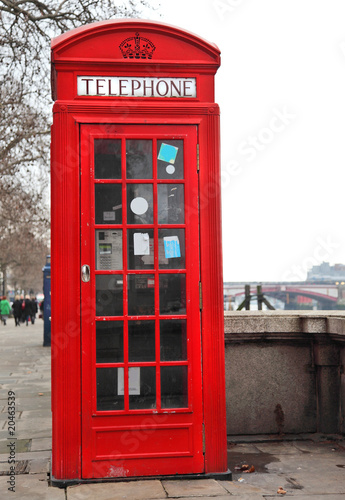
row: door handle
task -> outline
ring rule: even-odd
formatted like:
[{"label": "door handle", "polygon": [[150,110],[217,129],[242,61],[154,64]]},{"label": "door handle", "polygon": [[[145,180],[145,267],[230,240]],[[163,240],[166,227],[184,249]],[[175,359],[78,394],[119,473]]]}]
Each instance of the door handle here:
[{"label": "door handle", "polygon": [[90,281],[90,269],[89,265],[82,265],[81,270],[81,278],[84,283],[85,281],[85,283]]}]

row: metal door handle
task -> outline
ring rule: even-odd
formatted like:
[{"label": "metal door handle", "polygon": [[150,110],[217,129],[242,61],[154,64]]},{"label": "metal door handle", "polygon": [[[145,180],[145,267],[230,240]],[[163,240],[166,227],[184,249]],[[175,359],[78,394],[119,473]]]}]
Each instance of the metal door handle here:
[{"label": "metal door handle", "polygon": [[90,278],[90,269],[89,265],[82,265],[81,270],[81,278],[84,283],[89,282]]}]

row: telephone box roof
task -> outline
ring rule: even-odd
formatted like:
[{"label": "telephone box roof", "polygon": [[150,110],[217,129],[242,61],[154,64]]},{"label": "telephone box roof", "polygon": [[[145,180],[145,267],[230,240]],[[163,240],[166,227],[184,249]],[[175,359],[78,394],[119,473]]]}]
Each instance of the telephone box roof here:
[{"label": "telephone box roof", "polygon": [[97,22],[73,29],[53,39],[51,44],[52,52],[52,63],[61,62],[65,63],[79,61],[105,63],[123,62],[141,64],[149,63],[153,65],[172,63],[190,64],[194,66],[203,66],[214,67],[215,72],[220,64],[220,52],[217,46],[192,33],[170,25],[157,22],[138,19],[114,19],[105,21]]}]

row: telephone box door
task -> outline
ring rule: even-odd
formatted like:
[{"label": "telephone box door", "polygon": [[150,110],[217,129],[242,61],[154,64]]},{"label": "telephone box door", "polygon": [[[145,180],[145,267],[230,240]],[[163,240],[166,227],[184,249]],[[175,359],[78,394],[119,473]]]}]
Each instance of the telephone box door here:
[{"label": "telephone box door", "polygon": [[199,239],[197,149],[197,127],[190,125],[111,125],[81,125],[81,222],[82,368],[82,478],[93,478],[196,473],[204,471],[200,312],[199,299]]}]

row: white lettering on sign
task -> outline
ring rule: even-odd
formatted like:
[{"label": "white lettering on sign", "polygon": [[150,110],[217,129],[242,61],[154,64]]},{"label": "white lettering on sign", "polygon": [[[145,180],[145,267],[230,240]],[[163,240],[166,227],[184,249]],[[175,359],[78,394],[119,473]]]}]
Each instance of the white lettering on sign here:
[{"label": "white lettering on sign", "polygon": [[182,98],[197,98],[196,85],[196,78],[162,78],[140,77],[112,77],[90,76],[77,76],[77,91],[79,96],[103,96],[126,97],[149,97]]}]

